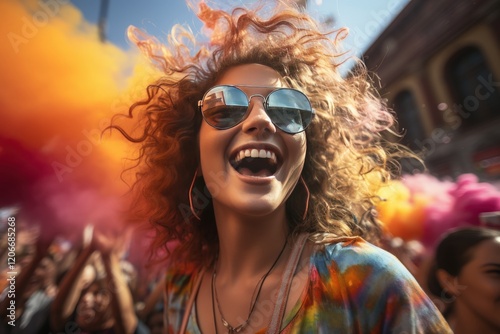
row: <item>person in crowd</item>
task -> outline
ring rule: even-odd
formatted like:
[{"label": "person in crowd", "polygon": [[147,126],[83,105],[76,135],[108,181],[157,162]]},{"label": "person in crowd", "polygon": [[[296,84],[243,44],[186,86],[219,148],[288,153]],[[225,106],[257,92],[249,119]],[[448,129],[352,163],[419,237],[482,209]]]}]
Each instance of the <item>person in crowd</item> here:
[{"label": "person in crowd", "polygon": [[[10,283],[0,294],[0,315],[2,319],[0,323],[0,329],[9,334],[32,334],[45,333],[49,331],[49,308],[56,295],[58,288],[57,284],[58,262],[55,257],[50,251],[50,247],[53,241],[53,237],[30,231],[31,237],[28,238],[33,241],[34,245],[31,245],[34,253],[22,254],[19,258],[19,263],[15,265],[15,270],[9,270],[8,273],[12,272],[9,277],[16,277],[11,287]],[[27,246],[20,242],[18,247],[25,250]],[[15,304],[10,304],[12,300]]]},{"label": "person in crowd", "polygon": [[98,231],[89,226],[84,231],[84,240],[83,248],[74,263],[61,282],[60,289],[51,307],[51,324],[53,332],[63,332],[68,328],[94,334],[109,333],[150,333],[147,329],[138,319],[135,313],[132,295],[120,263],[120,259],[124,244],[124,236],[114,237],[109,234]]},{"label": "person in crowd", "polygon": [[137,312],[139,319],[144,320],[146,324],[152,332],[152,327],[158,327],[161,323],[161,328],[163,328],[163,316],[159,317],[157,313],[163,313],[158,310],[163,310],[163,300],[162,300],[164,289],[164,278],[162,278],[156,282],[155,282],[154,286],[142,303],[140,308]]},{"label": "person in crowd", "polygon": [[362,66],[345,78],[340,75],[341,53],[338,44],[343,32],[328,33],[310,16],[287,5],[263,5],[261,9],[238,8],[231,11],[211,8],[202,1],[198,14],[211,34],[208,42],[197,43],[195,36],[185,29],[174,28],[168,45],[162,45],[145,33],[131,28],[131,38],[163,71],[162,77],[147,87],[147,97],[133,105],[127,118],[139,126],[133,128],[116,122],[111,125],[132,142],[140,145],[136,168],[135,217],[147,218],[156,231],[153,249],[167,249],[170,259],[166,276],[165,306],[166,333],[449,333],[448,324],[405,267],[393,256],[367,241],[377,242],[377,223],[364,214],[372,208],[376,199],[374,185],[392,178],[397,157],[408,154],[396,144],[385,141],[381,134],[392,129],[393,115],[376,95]]},{"label": "person in crowd", "polygon": [[435,295],[435,302],[441,309],[444,315],[449,322],[455,334],[479,333],[486,334],[500,333],[500,231],[481,227],[463,227],[450,231],[445,234],[437,245],[433,267],[429,272],[427,285],[430,292]]}]

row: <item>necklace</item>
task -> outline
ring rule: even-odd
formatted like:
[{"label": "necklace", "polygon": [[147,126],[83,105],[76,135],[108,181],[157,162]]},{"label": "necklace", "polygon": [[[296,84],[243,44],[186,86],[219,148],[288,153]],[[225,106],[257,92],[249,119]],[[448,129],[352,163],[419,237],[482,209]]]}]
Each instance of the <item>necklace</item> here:
[{"label": "necklace", "polygon": [[288,242],[288,238],[287,238],[278,256],[270,268],[261,278],[254,289],[251,300],[250,305],[249,314],[246,320],[238,326],[234,327],[225,319],[220,304],[218,297],[216,285],[215,283],[216,279],[216,270],[217,256],[214,266],[211,283],[212,301],[212,308],[215,328],[216,334],[218,334],[216,319],[214,300],[215,300],[221,319],[223,326],[228,330],[228,334],[233,334],[238,333],[243,330],[248,323],[255,309],[256,304],[262,289],[264,282],[268,276],[272,271],[276,265],[284,251]]}]

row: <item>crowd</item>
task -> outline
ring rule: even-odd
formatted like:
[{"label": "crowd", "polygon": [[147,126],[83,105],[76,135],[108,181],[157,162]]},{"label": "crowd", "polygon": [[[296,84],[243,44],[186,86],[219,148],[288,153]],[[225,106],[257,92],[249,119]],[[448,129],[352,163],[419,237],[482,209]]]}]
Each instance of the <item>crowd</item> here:
[{"label": "crowd", "polygon": [[[3,333],[162,333],[162,306],[161,273],[152,266],[130,262],[126,253],[129,249],[130,234],[97,230],[91,224],[79,232],[79,236],[70,239],[60,238],[46,238],[39,229],[18,220],[15,248],[15,267],[7,266],[8,248],[5,243],[7,239],[1,241],[0,251],[1,267],[0,299],[2,320],[0,328]],[[12,272],[16,272],[13,291],[8,280]],[[9,309],[12,299],[16,303]]]},{"label": "crowd", "polygon": [[[164,333],[163,315],[164,267],[132,263],[127,260],[127,234],[110,236],[89,225],[81,233],[79,242],[58,238],[49,243],[41,239],[39,229],[21,223],[17,237],[16,254],[15,313],[10,312],[8,306],[10,302],[8,280],[10,270],[6,264],[7,253],[6,238],[1,240],[0,249],[1,268],[0,277],[0,311],[3,320],[0,327],[1,333],[146,333],[158,334]],[[405,242],[399,238],[383,238],[382,246],[396,256],[410,271],[443,314],[455,333],[493,333],[500,328],[498,317],[498,299],[500,295],[500,230],[490,227],[464,226],[444,233],[434,249],[426,251],[418,241]]]}]

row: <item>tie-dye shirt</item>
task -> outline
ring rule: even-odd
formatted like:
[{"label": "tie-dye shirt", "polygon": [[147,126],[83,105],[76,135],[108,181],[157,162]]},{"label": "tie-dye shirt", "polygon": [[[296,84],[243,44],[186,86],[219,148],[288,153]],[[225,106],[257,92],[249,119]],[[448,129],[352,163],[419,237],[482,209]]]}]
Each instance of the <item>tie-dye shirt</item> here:
[{"label": "tie-dye shirt", "polygon": [[[308,282],[302,295],[295,306],[283,320],[281,333],[322,333],[326,334],[337,333],[405,333],[453,333],[437,309],[405,267],[391,254],[361,239],[362,238],[340,238],[331,243],[317,246],[311,255]],[[169,334],[178,333],[189,296],[193,287],[196,271],[190,274],[172,271],[167,274],[166,313]],[[201,334],[196,321],[195,306],[191,308],[186,334]],[[256,332],[262,334],[266,333],[266,327]]]}]

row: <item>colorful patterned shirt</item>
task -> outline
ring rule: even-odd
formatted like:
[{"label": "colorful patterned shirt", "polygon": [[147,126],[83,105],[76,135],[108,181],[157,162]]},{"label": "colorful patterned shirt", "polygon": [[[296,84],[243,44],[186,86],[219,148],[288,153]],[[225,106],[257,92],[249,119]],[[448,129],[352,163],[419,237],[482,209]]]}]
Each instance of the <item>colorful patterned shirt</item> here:
[{"label": "colorful patterned shirt", "polygon": [[[309,277],[304,291],[293,309],[284,318],[281,333],[322,333],[326,334],[337,333],[402,333],[452,333],[446,322],[432,302],[422,290],[414,278],[402,264],[391,254],[359,238],[340,238],[330,243],[316,246],[310,258]],[[194,284],[195,271],[182,273],[171,270],[167,275],[166,312],[169,334],[178,333],[189,297]],[[196,307],[192,307],[186,332],[190,334],[200,334],[195,312]],[[266,327],[256,332],[262,334],[266,333]]]}]

